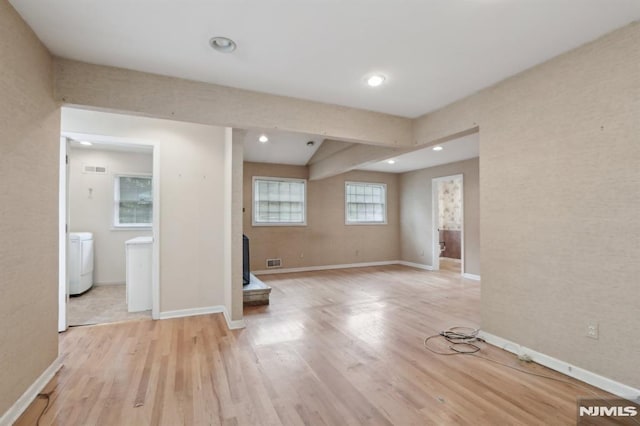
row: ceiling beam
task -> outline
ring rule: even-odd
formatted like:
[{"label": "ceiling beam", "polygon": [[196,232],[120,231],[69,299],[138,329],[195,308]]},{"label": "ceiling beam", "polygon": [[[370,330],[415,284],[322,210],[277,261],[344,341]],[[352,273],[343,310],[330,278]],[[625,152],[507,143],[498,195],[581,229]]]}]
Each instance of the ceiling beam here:
[{"label": "ceiling beam", "polygon": [[197,123],[246,129],[251,128],[274,129],[321,135],[342,140],[391,147],[407,147],[412,145],[412,119],[358,109],[239,89],[218,85],[105,66],[91,64],[54,57],[54,87],[56,100],[69,106],[81,106],[86,108],[128,113]]},{"label": "ceiling beam", "polygon": [[318,162],[336,153],[344,150],[354,145],[353,143],[335,140],[325,139],[307,163],[307,165],[313,164]]},{"label": "ceiling beam", "polygon": [[360,144],[355,144],[347,148],[334,153],[321,160],[309,165],[309,180],[316,180],[323,179],[353,170],[371,163],[381,161],[401,154],[411,149],[406,149],[392,148]]}]

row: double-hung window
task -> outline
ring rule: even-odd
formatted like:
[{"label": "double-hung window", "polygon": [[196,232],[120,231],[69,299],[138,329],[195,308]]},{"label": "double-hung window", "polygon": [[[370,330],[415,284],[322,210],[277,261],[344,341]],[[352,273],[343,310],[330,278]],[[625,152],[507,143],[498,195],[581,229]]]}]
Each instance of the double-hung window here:
[{"label": "double-hung window", "polygon": [[114,189],[114,227],[152,227],[152,222],[153,201],[152,194],[152,177],[147,175],[116,175]]},{"label": "double-hung window", "polygon": [[306,225],[306,180],[302,179],[281,178],[269,177],[253,177],[253,215],[252,222],[254,226],[302,226]]},{"label": "double-hung window", "polygon": [[379,183],[345,182],[345,208],[346,224],[387,224],[386,209],[386,185]]}]

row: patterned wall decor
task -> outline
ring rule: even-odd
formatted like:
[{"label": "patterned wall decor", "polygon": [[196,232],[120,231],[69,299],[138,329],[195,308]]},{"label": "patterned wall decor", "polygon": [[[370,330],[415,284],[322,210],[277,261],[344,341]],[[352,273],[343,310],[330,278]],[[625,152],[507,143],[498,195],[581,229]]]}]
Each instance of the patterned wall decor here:
[{"label": "patterned wall decor", "polygon": [[439,229],[448,230],[461,230],[462,222],[462,201],[461,197],[462,191],[462,182],[460,178],[439,182],[438,195],[439,193]]}]

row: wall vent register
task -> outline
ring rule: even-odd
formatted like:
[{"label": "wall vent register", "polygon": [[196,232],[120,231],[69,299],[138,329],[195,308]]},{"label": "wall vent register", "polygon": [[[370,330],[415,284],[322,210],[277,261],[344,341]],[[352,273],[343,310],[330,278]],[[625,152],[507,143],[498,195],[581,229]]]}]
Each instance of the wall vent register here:
[{"label": "wall vent register", "polygon": [[91,165],[83,165],[83,173],[88,174],[100,174],[104,175],[107,174],[107,169],[105,166]]},{"label": "wall vent register", "polygon": [[266,262],[266,267],[269,268],[276,268],[281,267],[281,259],[267,259]]}]

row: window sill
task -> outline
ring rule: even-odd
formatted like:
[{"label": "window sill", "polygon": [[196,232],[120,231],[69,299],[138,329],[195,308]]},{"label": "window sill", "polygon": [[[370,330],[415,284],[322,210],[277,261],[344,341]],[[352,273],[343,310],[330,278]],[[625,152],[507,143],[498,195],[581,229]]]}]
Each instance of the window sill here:
[{"label": "window sill", "polygon": [[386,225],[389,223],[385,222],[346,222],[345,225],[350,226],[352,225],[359,226],[367,225],[372,226],[377,226]]},{"label": "window sill", "polygon": [[109,229],[112,231],[151,231],[154,229],[150,226],[113,226]]},{"label": "window sill", "polygon": [[305,227],[308,225],[305,223],[252,223],[253,228],[254,227]]}]

